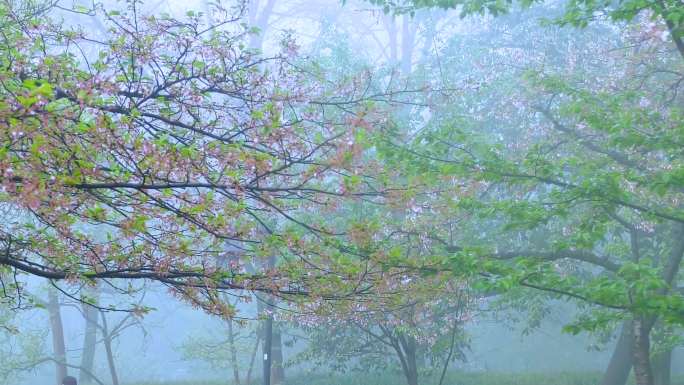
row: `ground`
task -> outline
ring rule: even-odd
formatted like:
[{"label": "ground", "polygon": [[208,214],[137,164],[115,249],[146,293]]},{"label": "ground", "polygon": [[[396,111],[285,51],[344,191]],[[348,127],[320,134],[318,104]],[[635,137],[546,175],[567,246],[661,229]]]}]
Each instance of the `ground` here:
[{"label": "ground", "polygon": [[[466,373],[450,372],[445,379],[443,385],[597,385],[600,381],[600,373],[520,373]],[[314,374],[308,375],[302,374],[290,377],[285,385],[404,385],[403,379],[396,374],[362,374],[328,375]],[[226,385],[226,381],[216,382],[193,382],[155,383],[140,383],[131,385]],[[422,383],[426,385],[438,385],[440,380],[438,376],[425,377]],[[684,385],[684,376],[678,376],[673,379],[672,385]]]}]

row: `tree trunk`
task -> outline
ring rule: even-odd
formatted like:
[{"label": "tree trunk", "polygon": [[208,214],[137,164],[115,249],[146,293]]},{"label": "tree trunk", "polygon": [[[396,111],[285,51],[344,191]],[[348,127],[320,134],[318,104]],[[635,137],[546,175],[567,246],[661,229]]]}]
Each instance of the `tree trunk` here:
[{"label": "tree trunk", "polygon": [[453,324],[452,329],[451,340],[450,342],[449,351],[444,363],[440,377],[439,385],[443,385],[443,384],[448,367],[454,352],[454,350],[456,339],[457,326]]},{"label": "tree trunk", "polygon": [[388,41],[390,54],[389,59],[391,65],[395,65],[398,61],[398,44],[396,20],[394,15],[385,15],[384,20],[385,26],[388,33]]},{"label": "tree trunk", "polygon": [[406,357],[408,366],[407,379],[408,385],[418,385],[418,374],[416,354],[416,343],[415,339],[411,337],[407,337]]},{"label": "tree trunk", "polygon": [[[79,384],[92,384],[94,381],[92,374],[94,371],[94,358],[95,358],[98,321],[98,309],[83,302],[82,306],[85,322],[85,328],[83,348],[81,359],[81,369],[79,375]],[[97,288],[91,292],[97,296]]]},{"label": "tree trunk", "polygon": [[269,314],[266,319],[264,323],[264,341],[262,350],[263,354],[263,385],[271,385],[271,377],[272,355],[272,347],[273,325],[273,318],[271,314]]},{"label": "tree trunk", "polygon": [[119,385],[119,381],[112,349],[112,337],[109,332],[106,317],[104,312],[101,312],[102,324],[103,337],[103,341],[105,348],[108,364],[109,367],[113,385]]},{"label": "tree trunk", "polygon": [[282,340],[280,326],[276,324],[273,331],[272,350],[272,381],[273,385],[279,385],[283,383],[285,379],[284,363],[282,345]]},{"label": "tree trunk", "polygon": [[235,336],[233,326],[233,321],[230,319],[228,319],[229,345],[230,352],[231,356],[233,371],[234,382],[236,385],[240,385],[240,380],[239,367],[237,359],[237,354],[235,344]]},{"label": "tree trunk", "polygon": [[111,340],[108,336],[104,342],[107,358],[108,364],[109,367],[113,385],[119,385],[119,381],[112,350],[111,344]]},{"label": "tree trunk", "polygon": [[632,367],[633,335],[633,326],[631,321],[624,321],[622,325],[620,336],[617,342],[609,363],[607,368],[603,376],[601,385],[625,385]]},{"label": "tree trunk", "polygon": [[416,342],[413,337],[404,335],[403,333],[397,333],[397,337],[393,339],[392,345],[396,351],[399,357],[405,377],[407,381],[407,385],[418,385],[418,376],[416,354]]},{"label": "tree trunk", "polygon": [[255,0],[249,2],[249,10],[248,19],[250,27],[254,27],[259,30],[257,34],[250,34],[249,47],[256,50],[261,51],[263,47],[263,44],[265,31],[268,27],[268,22],[270,17],[273,12],[273,9],[275,5],[275,0],[268,0],[263,9],[259,10],[259,1]]},{"label": "tree trunk", "polygon": [[247,371],[246,380],[247,385],[251,385],[252,381],[251,381],[253,369],[257,351],[258,351],[258,347],[261,339],[261,333],[256,333],[257,335],[256,341],[254,346],[250,360],[249,366]]},{"label": "tree trunk", "polygon": [[[668,27],[668,31],[670,32],[670,36],[675,44],[676,47],[679,52],[681,57],[684,59],[684,38],[680,35],[681,31],[681,24],[676,24],[670,17],[670,11],[668,11],[664,8],[660,11],[660,15],[665,22]],[[673,11],[677,9],[676,7],[672,7]]]},{"label": "tree trunk", "polygon": [[55,363],[56,375],[56,384],[61,385],[63,380],[67,375],[66,354],[66,350],[64,338],[64,332],[58,295],[54,288],[50,288],[48,292],[48,300],[47,309],[49,314],[53,344],[53,351]]},{"label": "tree trunk", "polygon": [[654,356],[653,361],[654,383],[656,385],[671,385],[671,377],[672,367],[671,363],[672,359],[672,349],[668,349],[668,350],[661,352]]},{"label": "tree trunk", "polygon": [[[633,329],[634,349],[633,347],[634,365],[634,371],[637,385],[654,385],[654,377],[650,359],[650,333],[658,319],[654,316],[646,318],[643,317],[634,319]],[[663,280],[670,286],[677,276],[681,264],[684,257],[684,224],[678,222],[673,229],[673,239],[675,239],[675,244],[671,251],[669,256],[666,261],[663,271]],[[659,290],[660,294],[666,294],[669,289],[666,288]]]},{"label": "tree trunk", "polygon": [[[264,341],[262,350],[263,354],[263,385],[271,385],[272,364],[273,360],[273,327],[274,317],[273,313],[274,309],[273,304],[274,298],[268,294],[264,303],[264,307],[267,317],[264,323]],[[267,267],[271,270],[275,268],[276,264],[276,257],[272,255],[268,258]]]},{"label": "tree trunk", "polygon": [[412,67],[413,54],[415,37],[415,26],[411,24],[412,22],[416,23],[415,17],[405,14],[402,21],[402,36],[401,69],[403,74],[407,76],[411,73]]},{"label": "tree trunk", "polygon": [[654,385],[653,373],[650,361],[650,329],[646,324],[643,319],[638,318],[633,321],[633,338],[634,342],[633,349],[633,356],[634,372],[637,385]]}]

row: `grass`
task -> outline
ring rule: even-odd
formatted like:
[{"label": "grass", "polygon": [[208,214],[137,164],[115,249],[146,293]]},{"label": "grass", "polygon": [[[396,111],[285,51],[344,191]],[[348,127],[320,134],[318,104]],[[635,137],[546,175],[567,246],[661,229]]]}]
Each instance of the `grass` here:
[{"label": "grass", "polygon": [[[450,372],[445,379],[444,385],[595,385],[597,376],[593,374],[575,374],[563,373],[551,375],[547,374],[534,374],[480,373],[466,373]],[[352,375],[332,377],[326,376],[318,376],[314,378],[302,379],[294,378],[288,385],[401,385],[406,383],[402,376],[395,374],[373,374],[361,375]],[[439,376],[424,377],[420,383],[427,385],[437,385],[439,381]]]},{"label": "grass", "polygon": [[[450,372],[446,377],[443,385],[596,385],[600,383],[601,373],[576,373],[572,372],[550,373],[470,373]],[[355,373],[342,375],[308,374],[299,374],[288,378],[285,385],[405,385],[405,379],[396,373],[375,373],[363,374]],[[129,384],[132,385],[228,385],[227,381],[201,382],[184,382],[148,383]],[[440,382],[437,376],[423,377],[420,382],[421,385],[436,385]],[[684,377],[678,377],[673,379],[672,385],[684,385]],[[260,385],[256,383],[252,385]]]}]

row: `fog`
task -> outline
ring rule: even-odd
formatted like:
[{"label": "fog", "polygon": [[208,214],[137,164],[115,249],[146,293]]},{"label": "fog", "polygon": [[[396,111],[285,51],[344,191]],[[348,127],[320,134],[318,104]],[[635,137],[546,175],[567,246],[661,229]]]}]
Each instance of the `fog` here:
[{"label": "fog", "polygon": [[167,385],[177,384],[406,385],[671,385],[684,384],[684,206],[684,4],[679,0],[653,1],[341,0],[115,0],[8,0],[1,2],[0,205],[0,383],[10,385],[56,384]]}]

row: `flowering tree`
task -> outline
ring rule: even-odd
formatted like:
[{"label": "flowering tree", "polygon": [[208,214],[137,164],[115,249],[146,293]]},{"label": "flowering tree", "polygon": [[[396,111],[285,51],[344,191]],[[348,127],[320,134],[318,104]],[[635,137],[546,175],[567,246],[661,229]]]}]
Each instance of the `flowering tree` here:
[{"label": "flowering tree", "polygon": [[[333,213],[344,201],[380,199],[390,180],[376,177],[376,162],[362,162],[365,134],[385,123],[377,106],[396,101],[392,92],[371,87],[368,73],[335,85],[310,80],[308,73],[296,64],[297,46],[291,41],[284,41],[282,54],[269,58],[258,56],[243,44],[246,33],[240,25],[240,9],[216,7],[212,25],[206,25],[201,14],[189,12],[185,20],[141,14],[139,1],[130,0],[122,11],[93,10],[107,28],[106,36],[92,37],[85,31],[55,21],[53,8],[7,3],[0,7],[2,82],[0,166],[1,202],[6,214],[0,233],[3,253],[0,259],[4,271],[70,281],[151,279],[172,287],[175,291],[214,312],[230,316],[233,309],[220,301],[215,290],[258,290],[290,295],[308,294],[315,279],[322,279],[334,269],[309,271],[312,262],[333,263],[326,253],[340,249],[341,241],[325,241],[345,237],[349,228],[312,213]],[[286,257],[290,264],[299,263],[299,269],[246,273],[244,262],[274,255]],[[230,264],[224,264],[228,242],[240,253]],[[347,292],[338,290],[329,296],[345,296]]]},{"label": "flowering tree", "polygon": [[[308,312],[299,312],[293,319],[294,323],[306,332],[309,347],[296,357],[295,361],[309,362],[336,370],[343,370],[351,367],[365,371],[388,367],[388,357],[394,357],[393,361],[398,362],[408,385],[417,385],[426,359],[430,362],[428,371],[440,368],[441,384],[448,366],[453,360],[466,358],[462,348],[466,345],[463,326],[472,316],[472,299],[467,287],[447,278],[436,276],[420,279],[404,275],[398,275],[385,281],[393,288],[379,293],[371,301],[337,302],[315,307]],[[392,295],[387,293],[403,293],[400,295]]]},{"label": "flowering tree", "polygon": [[[525,87],[512,90],[514,97],[489,106],[491,113],[479,120],[435,118],[435,127],[417,140],[404,153],[411,168],[426,181],[432,179],[443,199],[440,204],[453,210],[445,211],[448,225],[457,228],[456,237],[450,227],[424,232],[444,246],[445,268],[459,274],[476,274],[483,278],[482,285],[500,293],[521,286],[576,300],[590,310],[566,328],[570,331],[595,330],[622,320],[629,328],[635,372],[638,384],[653,384],[650,334],[657,321],[681,327],[684,313],[680,267],[684,250],[681,234],[684,217],[681,208],[681,156],[679,140],[682,134],[681,89],[681,59],[667,53],[667,39],[660,39],[666,24],[644,22],[624,33],[624,41],[641,47],[622,56],[609,58],[597,68],[584,67],[539,70],[523,77]],[[626,71],[612,71],[617,61]],[[657,76],[665,67],[674,73]]]}]

